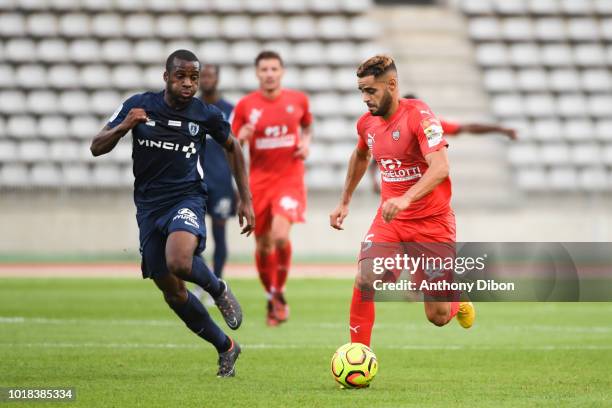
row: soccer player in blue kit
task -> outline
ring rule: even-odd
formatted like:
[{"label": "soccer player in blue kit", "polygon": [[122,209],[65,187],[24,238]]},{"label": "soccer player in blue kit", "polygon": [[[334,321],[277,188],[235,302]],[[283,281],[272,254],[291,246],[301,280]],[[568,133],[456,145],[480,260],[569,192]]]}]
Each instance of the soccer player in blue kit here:
[{"label": "soccer player in blue kit", "polygon": [[[212,235],[214,241],[213,262],[213,273],[221,279],[228,254],[226,234],[226,219],[236,215],[236,197],[232,181],[232,174],[222,147],[213,140],[211,136],[206,137],[206,146],[203,153],[204,180],[208,193],[206,202],[207,214],[211,217]],[[215,64],[203,64],[200,74],[200,97],[204,103],[215,105],[223,114],[225,119],[229,120],[234,106],[222,97],[218,92],[219,66]],[[200,300],[205,292],[201,287],[196,286],[191,290]],[[204,305],[208,305],[211,300],[209,296]]]},{"label": "soccer player in blue kit", "polygon": [[194,283],[205,289],[214,299],[227,325],[234,330],[240,326],[243,317],[240,305],[227,284],[215,276],[204,263],[200,255],[205,246],[205,192],[201,155],[207,133],[227,151],[240,196],[238,212],[242,233],[250,235],[254,227],[254,216],[243,156],[238,142],[230,133],[230,126],[219,109],[194,97],[199,85],[200,63],[192,51],[178,50],[168,56],[163,77],[166,84],[165,90],[156,93],[147,92],[129,97],[114,113],[107,124],[94,138],[91,145],[92,155],[97,156],[110,152],[124,135],[132,131],[134,186],[134,199],[137,210],[136,216],[140,232],[140,245],[143,278],[151,278],[162,292],[166,302],[191,331],[213,345],[219,353],[217,377],[235,376],[235,364],[241,350],[239,344],[223,332],[213,321],[200,301],[186,289],[185,281]]}]

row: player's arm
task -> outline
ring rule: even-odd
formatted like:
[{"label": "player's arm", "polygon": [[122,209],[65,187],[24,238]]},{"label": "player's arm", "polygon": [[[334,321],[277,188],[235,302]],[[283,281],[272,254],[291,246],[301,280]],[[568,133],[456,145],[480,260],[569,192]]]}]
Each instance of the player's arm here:
[{"label": "player's arm", "polygon": [[239,223],[242,228],[241,234],[246,233],[248,237],[254,229],[255,225],[255,220],[251,194],[248,184],[245,161],[238,140],[230,134],[223,146],[225,148],[229,166],[233,174],[237,187],[240,199],[238,211]]},{"label": "player's arm", "polygon": [[391,221],[399,212],[408,208],[412,202],[416,201],[433,191],[435,187],[445,180],[449,175],[449,163],[446,147],[425,155],[425,159],[429,167],[428,168],[418,182],[413,185],[408,191],[401,196],[391,198],[385,201],[382,206],[382,217],[387,222]]},{"label": "player's arm", "polygon": [[330,215],[330,226],[336,229],[342,230],[342,224],[349,212],[348,208],[354,191],[366,172],[371,158],[370,150],[357,146],[350,157],[344,188],[341,197],[340,202],[334,211]]},{"label": "player's arm", "polygon": [[378,173],[377,162],[374,160],[372,160],[368,168],[368,171],[371,179],[373,192],[378,195],[381,191],[381,188],[379,184],[379,177]]},{"label": "player's arm", "polygon": [[512,140],[516,140],[517,138],[516,130],[514,129],[492,124],[471,123],[469,124],[464,124],[460,126],[457,132],[458,133],[484,134],[491,133],[500,133],[505,135]]},{"label": "player's arm", "polygon": [[304,160],[308,157],[309,153],[309,149],[312,138],[312,126],[308,125],[301,128],[301,134],[298,143],[296,151],[294,154],[294,156]]},{"label": "player's arm", "polygon": [[116,126],[111,128],[110,125],[106,125],[94,138],[91,144],[90,150],[93,156],[99,156],[112,151],[122,137],[138,124],[148,121],[147,113],[142,108],[132,108],[128,113],[123,121]]}]

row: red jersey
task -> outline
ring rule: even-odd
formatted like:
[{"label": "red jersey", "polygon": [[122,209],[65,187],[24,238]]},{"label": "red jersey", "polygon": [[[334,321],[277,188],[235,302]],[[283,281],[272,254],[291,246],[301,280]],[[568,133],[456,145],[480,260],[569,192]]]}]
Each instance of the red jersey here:
[{"label": "red jersey", "polygon": [[255,191],[268,188],[275,182],[304,184],[304,161],[294,156],[300,136],[301,127],[309,126],[312,122],[312,117],[307,96],[303,92],[287,89],[282,89],[280,95],[274,99],[266,98],[259,90],[251,93],[242,98],[236,106],[233,113],[232,128],[233,133],[237,135],[244,124],[251,123],[256,127],[252,138],[249,142],[250,164],[250,188]]},{"label": "red jersey", "polygon": [[453,136],[459,134],[461,128],[460,124],[455,122],[451,122],[441,119],[440,121],[443,131],[444,135],[449,136]]},{"label": "red jersey", "polygon": [[[403,195],[412,185],[416,184],[428,168],[425,156],[448,146],[443,134],[440,122],[425,103],[417,99],[401,99],[397,110],[388,121],[379,116],[374,116],[368,112],[361,117],[357,123],[357,130],[359,135],[358,148],[362,150],[370,149],[381,173],[381,198],[383,203],[386,199]],[[429,194],[414,202],[397,216],[398,220],[418,219],[450,212],[451,182],[448,178],[437,186]]]}]

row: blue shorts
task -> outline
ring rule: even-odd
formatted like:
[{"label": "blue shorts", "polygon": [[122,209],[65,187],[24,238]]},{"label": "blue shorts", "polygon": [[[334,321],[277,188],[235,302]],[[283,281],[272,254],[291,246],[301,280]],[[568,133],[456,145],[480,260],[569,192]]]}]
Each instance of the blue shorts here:
[{"label": "blue shorts", "polygon": [[208,195],[206,205],[207,210],[210,216],[214,218],[227,219],[236,215],[236,197],[230,180],[226,185],[218,186],[211,183],[208,186]]},{"label": "blue shorts", "polygon": [[199,243],[193,255],[198,255],[204,250],[206,242],[206,229],[204,219],[205,214],[204,197],[189,197],[172,206],[161,209],[149,210],[137,209],[137,220],[140,232],[139,237],[140,241],[141,267],[143,278],[154,278],[168,273],[165,255],[165,247],[168,236],[174,231],[188,231],[199,238]]}]

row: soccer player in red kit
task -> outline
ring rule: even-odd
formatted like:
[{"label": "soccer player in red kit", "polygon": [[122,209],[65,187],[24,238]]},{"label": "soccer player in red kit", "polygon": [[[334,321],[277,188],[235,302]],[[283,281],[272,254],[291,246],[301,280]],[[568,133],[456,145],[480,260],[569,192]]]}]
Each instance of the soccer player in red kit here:
[{"label": "soccer player in red kit", "polygon": [[[380,54],[364,61],[357,70],[358,86],[369,111],[360,118],[357,124],[359,140],[350,160],[345,184],[340,203],[330,215],[330,226],[340,230],[349,211],[348,207],[354,191],[367,169],[372,154],[377,162],[382,173],[382,201],[364,241],[375,243],[454,243],[456,238],[454,214],[450,206],[451,192],[447,146],[440,123],[425,103],[419,100],[400,99],[396,66],[392,58]],[[350,311],[350,327],[351,341],[369,345],[375,316],[374,303],[365,292],[367,284],[362,273],[357,273]],[[455,315],[463,327],[471,327],[475,316],[473,305],[468,302],[444,301],[424,301],[424,308],[428,320],[438,326],[446,325]],[[360,272],[366,264],[363,248],[359,260]]]},{"label": "soccer player in red kit", "polygon": [[250,186],[252,191],[256,222],[255,232],[256,246],[255,260],[258,272],[268,297],[267,322],[268,326],[275,326],[287,320],[289,311],[284,291],[290,265],[292,248],[289,236],[292,223],[304,222],[306,202],[306,191],[304,183],[304,161],[309,153],[312,117],[307,96],[299,91],[282,88],[281,82],[284,71],[283,61],[278,53],[271,51],[263,51],[256,57],[255,66],[260,88],[241,99],[235,107],[231,128],[241,142],[248,142],[250,159]]}]

